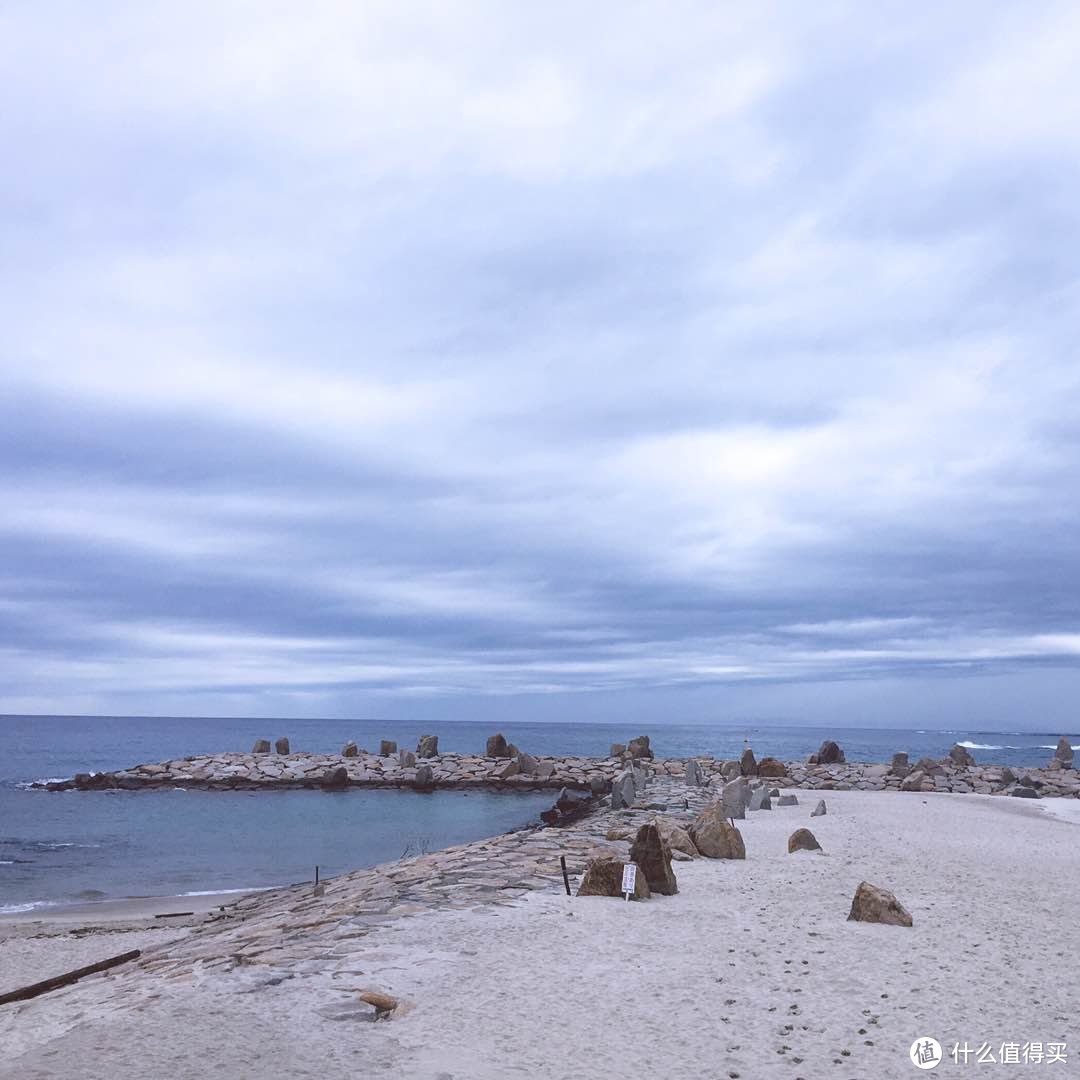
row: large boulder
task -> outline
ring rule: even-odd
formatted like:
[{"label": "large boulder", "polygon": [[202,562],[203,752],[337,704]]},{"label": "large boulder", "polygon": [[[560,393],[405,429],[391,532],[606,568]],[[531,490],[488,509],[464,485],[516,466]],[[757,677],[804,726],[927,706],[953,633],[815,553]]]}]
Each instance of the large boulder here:
[{"label": "large boulder", "polygon": [[342,747],[341,756],[348,758],[354,758],[358,756],[358,749],[357,744],[353,741],[349,741]]},{"label": "large boulder", "polygon": [[758,767],[753,751],[750,747],[746,747],[743,752],[740,759],[740,771],[743,776],[748,776],[757,775]]},{"label": "large boulder", "polygon": [[699,854],[685,827],[678,821],[670,817],[658,816],[655,821],[661,836],[673,853],[679,852],[693,858]]},{"label": "large boulder", "polygon": [[251,753],[254,754],[269,754],[271,749],[269,740],[263,739],[255,740]]},{"label": "large boulder", "polygon": [[493,758],[504,758],[509,756],[507,741],[502,733],[497,733],[487,739],[486,743],[485,756]]},{"label": "large boulder", "polygon": [[610,749],[610,758],[621,759],[626,752],[626,745],[619,743],[612,743]]},{"label": "large boulder", "polygon": [[343,765],[340,765],[327,770],[322,776],[320,782],[321,786],[326,789],[342,789],[346,787],[349,781],[347,768]]},{"label": "large boulder", "polygon": [[535,775],[538,770],[538,765],[536,759],[527,753],[520,751],[517,755],[517,761],[520,773],[524,775],[531,776]]},{"label": "large boulder", "polygon": [[909,927],[913,925],[911,916],[890,891],[863,881],[857,888],[847,921],[862,921]]},{"label": "large boulder", "polygon": [[688,759],[685,765],[684,779],[687,786],[700,786],[702,783],[702,775],[698,762],[694,759]]},{"label": "large boulder", "polygon": [[398,752],[398,747],[396,741],[383,739],[380,743],[379,757],[390,757]]},{"label": "large boulder", "polygon": [[433,771],[430,765],[425,764],[417,767],[414,778],[413,784],[415,788],[422,790],[431,790],[435,785],[435,781]]},{"label": "large boulder", "polygon": [[821,850],[821,846],[811,831],[805,828],[800,828],[793,833],[789,838],[788,843],[788,853],[793,853],[802,850]]},{"label": "large boulder", "polygon": [[650,747],[650,740],[648,735],[642,735],[629,741],[627,748],[631,756],[636,759],[652,759],[654,755]]},{"label": "large boulder", "polygon": [[491,775],[493,778],[501,780],[507,779],[520,773],[520,766],[517,759],[515,758],[493,768]]},{"label": "large boulder", "polygon": [[645,876],[650,892],[665,895],[673,895],[678,892],[676,880],[671,864],[671,849],[662,836],[656,823],[646,823],[640,827],[630,850],[630,858]]},{"label": "large boulder", "polygon": [[281,737],[276,740],[275,745],[275,752],[279,755],[290,755],[290,740],[286,737]]},{"label": "large boulder", "polygon": [[922,790],[921,784],[927,779],[927,775],[921,770],[916,769],[908,774],[901,782],[899,786],[901,791],[917,792]]},{"label": "large boulder", "polygon": [[[589,789],[591,794],[595,797],[599,797],[605,795],[611,788],[611,782],[602,776],[598,775],[593,775],[589,781]],[[523,755],[519,755],[519,764],[522,756]]]},{"label": "large boulder", "polygon": [[768,789],[764,787],[759,787],[752,790],[750,801],[748,808],[750,811],[769,810],[771,811],[772,807]]},{"label": "large boulder", "polygon": [[923,756],[913,767],[913,771],[920,771],[926,776],[936,776],[944,774],[944,769],[939,763],[928,757]]},{"label": "large boulder", "polygon": [[895,752],[889,770],[889,774],[896,776],[902,779],[907,776],[911,768],[907,752]]},{"label": "large boulder", "polygon": [[741,834],[736,827],[728,823],[719,804],[715,803],[705,807],[688,829],[691,840],[700,854],[708,858],[727,859],[745,859],[745,848]]},{"label": "large boulder", "polygon": [[765,757],[758,763],[757,772],[759,776],[769,778],[786,777],[788,774],[787,766],[782,762],[774,757]]},{"label": "large boulder", "polygon": [[398,753],[399,766],[404,767],[410,767],[415,766],[417,758],[414,752],[403,748],[401,748]]},{"label": "large boulder", "polygon": [[948,759],[955,765],[963,767],[975,767],[976,761],[967,748],[955,743],[948,752]]},{"label": "large boulder", "polygon": [[721,768],[721,775],[725,781],[730,781],[735,779],[742,775],[740,763],[738,760],[727,760],[722,763]]},{"label": "large boulder", "polygon": [[[576,896],[589,896],[622,897],[621,890],[624,862],[613,856],[604,855],[593,859],[588,863]],[[646,876],[639,867],[636,877],[635,891],[631,898],[635,900],[648,899],[651,895]]]},{"label": "large boulder", "polygon": [[817,764],[825,765],[843,763],[845,762],[845,756],[843,751],[835,741],[831,740],[825,740],[822,744],[815,756]]},{"label": "large boulder", "polygon": [[423,735],[418,742],[416,753],[419,758],[432,758],[438,756],[438,737],[434,735]]},{"label": "large boulder", "polygon": [[1074,751],[1069,741],[1065,736],[1061,736],[1058,741],[1050,768],[1055,769],[1070,769],[1073,767],[1074,755]]}]

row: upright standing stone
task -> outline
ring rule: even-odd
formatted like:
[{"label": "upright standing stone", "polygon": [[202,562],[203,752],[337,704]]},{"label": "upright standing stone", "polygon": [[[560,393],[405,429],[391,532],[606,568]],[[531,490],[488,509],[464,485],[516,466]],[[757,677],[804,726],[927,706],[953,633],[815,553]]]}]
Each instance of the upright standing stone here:
[{"label": "upright standing stone", "polygon": [[632,806],[636,799],[636,793],[632,769],[625,769],[614,778],[612,789],[612,809],[619,809]]},{"label": "upright standing stone", "polygon": [[275,745],[275,752],[279,755],[290,755],[290,742],[287,737],[277,738]]},{"label": "upright standing stone", "polygon": [[671,851],[655,823],[648,823],[641,826],[631,847],[630,857],[645,875],[650,891],[664,895],[673,895],[678,892],[676,880],[671,863]]},{"label": "upright standing stone", "polygon": [[383,739],[380,743],[380,747],[379,756],[384,757],[390,757],[398,752],[398,747],[396,741]]},{"label": "upright standing stone", "polygon": [[827,740],[822,743],[817,754],[813,756],[816,758],[816,763],[824,765],[841,763],[845,763],[845,756],[843,751],[835,741]]},{"label": "upright standing stone", "polygon": [[762,787],[753,790],[751,794],[751,800],[749,806],[749,811],[768,810],[772,809],[770,798],[767,789]]},{"label": "upright standing stone", "polygon": [[1074,750],[1069,741],[1065,736],[1061,736],[1058,741],[1054,756],[1054,761],[1060,763],[1060,768],[1069,769],[1073,768],[1074,756]]},{"label": "upright standing stone", "polygon": [[737,778],[741,775],[741,768],[739,760],[726,760],[721,766],[721,775],[725,781],[730,781]]},{"label": "upright standing stone", "polygon": [[910,770],[908,755],[906,752],[897,752],[893,755],[889,773],[902,779],[907,776]]},{"label": "upright standing stone", "polygon": [[399,765],[402,767],[413,767],[416,763],[416,755],[412,751],[402,748],[398,752]]},{"label": "upright standing stone", "polygon": [[655,756],[650,746],[650,740],[647,735],[643,735],[630,740],[628,745],[628,749],[632,757],[636,759],[640,758],[651,759]]},{"label": "upright standing stone", "polygon": [[354,758],[358,756],[358,749],[357,744],[353,741],[349,741],[344,746],[341,752],[341,756],[349,758]]},{"label": "upright standing stone", "polygon": [[417,767],[414,779],[414,786],[419,789],[429,789],[434,787],[435,783],[433,771],[430,765],[425,764]]},{"label": "upright standing stone", "polygon": [[698,763],[695,759],[690,759],[686,762],[684,778],[687,786],[700,786],[702,782],[701,772]]},{"label": "upright standing stone", "polygon": [[259,739],[253,744],[252,754],[265,754],[270,753],[270,744],[269,740],[263,739]]},{"label": "upright standing stone", "polygon": [[517,756],[517,760],[520,772],[524,775],[532,776],[536,774],[538,767],[536,759],[527,753],[523,752],[519,752]]},{"label": "upright standing stone", "polygon": [[418,744],[416,753],[419,758],[432,758],[438,756],[438,737],[434,735],[422,735]]},{"label": "upright standing stone", "polygon": [[486,743],[485,756],[492,758],[504,758],[508,756],[508,746],[507,741],[502,733],[498,733],[488,738]]},{"label": "upright standing stone", "polygon": [[814,810],[811,813],[810,817],[825,816],[827,813],[827,807],[824,799],[818,801],[818,803]]},{"label": "upright standing stone", "polygon": [[[577,893],[579,897],[595,896],[610,897],[620,897],[622,880],[625,863],[612,856],[604,855],[593,859],[587,866]],[[639,867],[635,882],[635,891],[630,899],[641,900],[650,899],[650,891],[646,876]]]},{"label": "upright standing stone", "polygon": [[757,774],[758,769],[755,757],[751,748],[747,747],[743,752],[740,759],[740,770],[743,776],[749,776]]},{"label": "upright standing stone", "polygon": [[744,779],[740,778],[729,782],[724,785],[721,794],[721,809],[725,818],[734,819],[745,819],[745,811],[751,795],[748,785]]},{"label": "upright standing stone", "polygon": [[969,751],[958,743],[955,743],[949,751],[948,757],[954,765],[964,767],[972,767],[976,765],[976,761]]}]

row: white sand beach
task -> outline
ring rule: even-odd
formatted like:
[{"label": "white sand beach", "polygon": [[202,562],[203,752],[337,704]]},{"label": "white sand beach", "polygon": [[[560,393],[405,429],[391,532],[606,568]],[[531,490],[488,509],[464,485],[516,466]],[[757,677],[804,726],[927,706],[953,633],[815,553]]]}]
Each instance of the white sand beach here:
[{"label": "white sand beach", "polygon": [[[480,907],[397,918],[359,944],[352,967],[268,974],[252,966],[176,979],[119,971],[20,1005],[0,1007],[0,1076],[14,1078],[273,1077],[558,1078],[608,1071],[657,1076],[793,1080],[909,1077],[918,1074],[907,1054],[918,1036],[971,1045],[1033,1042],[1068,1044],[1068,1064],[999,1065],[1002,1076],[1072,1077],[1080,1071],[1080,1037],[1075,1033],[1080,980],[1073,944],[1080,873],[1080,825],[1028,801],[988,796],[827,791],[828,816],[808,818],[820,793],[799,792],[801,805],[752,814],[741,823],[747,860],[676,863],[680,894],[639,903],[537,892],[508,907]],[[73,938],[55,925],[36,924],[52,936],[29,939],[26,921],[0,943],[0,969],[5,987],[155,941],[168,931],[145,929]],[[846,922],[853,892],[863,879],[893,890],[915,919],[911,928]],[[407,1015],[372,1023],[356,997],[364,988],[378,988],[412,1004]],[[825,852],[787,855],[786,838],[800,825],[812,828]],[[936,1074],[954,1075],[960,1068],[947,1059]]]}]

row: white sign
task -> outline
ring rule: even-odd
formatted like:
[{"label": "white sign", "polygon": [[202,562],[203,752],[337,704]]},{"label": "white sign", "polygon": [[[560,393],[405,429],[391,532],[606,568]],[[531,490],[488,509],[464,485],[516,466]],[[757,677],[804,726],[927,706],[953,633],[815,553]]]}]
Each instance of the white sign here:
[{"label": "white sign", "polygon": [[636,883],[637,865],[634,863],[629,863],[624,865],[621,890],[629,899],[629,895],[634,893]]}]

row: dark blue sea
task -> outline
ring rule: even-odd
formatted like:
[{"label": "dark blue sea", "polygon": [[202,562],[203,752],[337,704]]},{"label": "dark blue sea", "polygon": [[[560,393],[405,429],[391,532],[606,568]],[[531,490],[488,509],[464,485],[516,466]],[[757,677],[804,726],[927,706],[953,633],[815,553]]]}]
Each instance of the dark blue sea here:
[{"label": "dark blue sea", "polygon": [[[438,734],[442,750],[480,753],[494,728],[490,723],[456,722],[418,726],[381,720],[310,720],[107,717],[0,716],[0,913],[33,905],[140,896],[166,896],[259,888],[311,879],[316,863],[324,876],[499,833],[535,821],[552,795],[379,790],[247,792],[164,791],[51,793],[27,788],[29,782],[209,752],[250,750],[255,739],[288,736],[294,750],[336,753],[349,738],[374,751],[383,737],[412,748],[421,734]],[[958,740],[980,760],[1020,766],[1046,764],[1060,734],[756,726],[657,724],[648,733],[657,756],[738,756],[748,739],[759,757],[768,753],[785,760],[804,758],[826,738],[837,738],[851,761],[887,761],[896,749],[940,758]],[[521,748],[537,754],[606,755],[611,744],[643,733],[622,725],[571,723],[506,723],[500,730]]]}]

